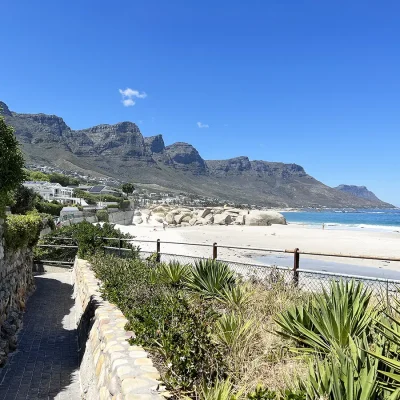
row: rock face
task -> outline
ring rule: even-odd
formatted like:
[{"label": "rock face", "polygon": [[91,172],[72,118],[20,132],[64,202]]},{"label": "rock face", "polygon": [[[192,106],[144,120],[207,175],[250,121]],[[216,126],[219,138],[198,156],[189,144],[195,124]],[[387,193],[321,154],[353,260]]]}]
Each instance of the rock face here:
[{"label": "rock face", "polygon": [[122,122],[114,125],[102,124],[87,129],[73,130],[67,126],[63,119],[54,115],[36,114],[20,114],[9,110],[6,104],[0,102],[1,113],[5,116],[6,122],[15,128],[15,132],[21,144],[28,164],[48,165],[71,171],[78,171],[95,176],[101,174],[123,180],[154,184],[167,189],[174,189],[202,196],[226,199],[241,204],[255,204],[263,206],[294,207],[391,207],[371,197],[357,197],[351,192],[330,188],[307,174],[300,165],[257,160],[253,161],[244,156],[223,160],[204,160],[196,149],[188,143],[178,142],[166,147],[161,135],[144,138],[137,125],[131,122]]},{"label": "rock face", "polygon": [[162,135],[158,135],[150,137],[144,138],[144,140],[147,150],[151,153],[162,153],[165,148],[164,140],[163,139]]},{"label": "rock face", "polygon": [[245,224],[251,226],[263,226],[275,224],[286,224],[286,221],[282,214],[274,211],[252,211],[247,215],[245,215]]},{"label": "rock face", "polygon": [[364,186],[346,185],[342,184],[335,188],[335,189],[352,195],[362,199],[377,203],[382,203],[383,207],[388,206],[388,203],[386,203],[381,200],[372,192],[367,189],[368,188]]}]

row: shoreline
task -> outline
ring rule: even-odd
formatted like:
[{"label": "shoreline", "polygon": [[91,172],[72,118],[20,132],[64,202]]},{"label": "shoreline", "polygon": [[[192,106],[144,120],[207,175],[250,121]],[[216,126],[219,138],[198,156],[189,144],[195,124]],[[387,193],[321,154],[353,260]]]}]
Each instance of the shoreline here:
[{"label": "shoreline", "polygon": [[[366,229],[318,229],[312,227],[295,224],[264,226],[217,226],[213,225],[170,228],[163,230],[162,225],[152,221],[144,226],[116,226],[123,232],[135,235],[137,240],[161,240],[161,252],[196,257],[212,257],[212,243],[227,246],[250,247],[249,250],[229,248],[218,248],[218,258],[229,261],[243,263],[249,263],[253,260],[261,264],[260,257],[265,260],[276,254],[289,256],[288,261],[281,259],[287,268],[293,267],[293,255],[288,253],[275,253],[255,251],[250,248],[275,249],[293,249],[297,247],[302,251],[342,254],[378,256],[384,258],[394,258],[399,257],[399,233],[388,231],[378,231]],[[372,268],[371,273],[376,269],[391,271],[400,271],[400,262],[342,258],[323,256],[300,255],[300,269],[304,260],[318,260],[321,264],[321,270],[327,265],[336,264],[340,267],[346,267],[348,271],[341,273],[354,274],[357,267]],[[144,251],[156,252],[155,243],[141,243],[140,247]],[[167,241],[172,242],[207,244],[209,247],[162,243]],[[304,261],[302,269],[307,269]]]}]

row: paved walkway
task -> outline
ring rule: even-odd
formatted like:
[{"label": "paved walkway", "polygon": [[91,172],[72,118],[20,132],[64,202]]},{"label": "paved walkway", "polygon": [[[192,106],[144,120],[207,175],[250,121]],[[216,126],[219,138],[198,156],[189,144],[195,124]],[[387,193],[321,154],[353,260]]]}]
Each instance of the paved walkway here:
[{"label": "paved walkway", "polygon": [[4,368],[0,370],[0,400],[34,400],[38,399],[75,400],[81,400],[78,373],[79,361],[74,302],[72,298],[73,288],[71,282],[71,271],[59,273],[49,273],[35,277],[37,288],[27,303],[27,307],[23,320],[23,327],[19,334],[17,351],[11,353],[8,361]]}]

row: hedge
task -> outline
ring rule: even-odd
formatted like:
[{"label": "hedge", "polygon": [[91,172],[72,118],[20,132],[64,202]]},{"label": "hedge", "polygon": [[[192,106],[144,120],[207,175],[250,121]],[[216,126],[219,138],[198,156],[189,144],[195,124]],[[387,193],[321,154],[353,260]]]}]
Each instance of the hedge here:
[{"label": "hedge", "polygon": [[32,213],[27,215],[7,215],[5,222],[5,231],[4,233],[6,249],[16,250],[25,247],[32,247],[37,243],[42,226],[42,217],[38,214]]}]

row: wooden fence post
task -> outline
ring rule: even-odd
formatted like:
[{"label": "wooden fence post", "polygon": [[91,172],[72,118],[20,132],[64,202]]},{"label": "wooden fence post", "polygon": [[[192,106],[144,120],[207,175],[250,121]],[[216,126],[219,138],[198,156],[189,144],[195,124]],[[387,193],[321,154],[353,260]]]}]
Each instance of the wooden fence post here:
[{"label": "wooden fence post", "polygon": [[217,242],[213,243],[213,260],[216,260],[217,258],[217,243],[215,243]]},{"label": "wooden fence post", "polygon": [[157,254],[156,261],[159,262],[160,262],[161,258],[161,243],[160,239],[157,239]]},{"label": "wooden fence post", "polygon": [[300,255],[299,250],[300,249],[296,248],[294,250],[294,257],[293,276],[293,281],[295,286],[298,286],[299,278],[299,273],[298,268],[299,270]]}]

